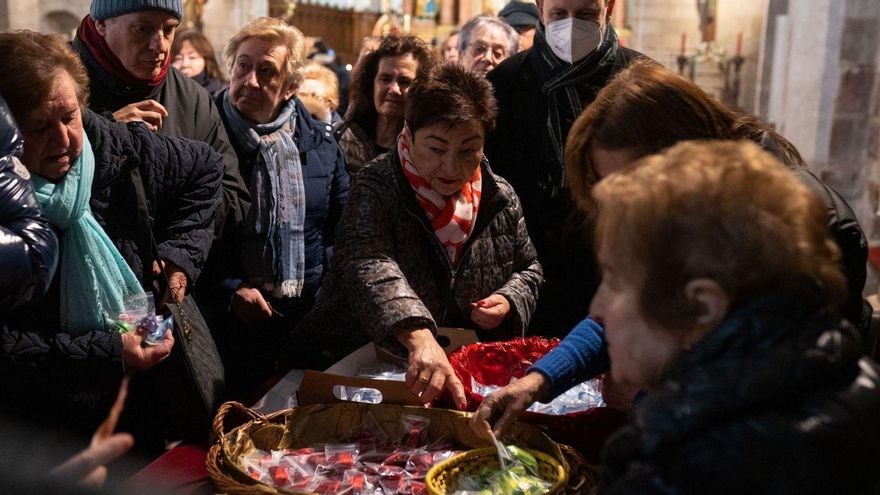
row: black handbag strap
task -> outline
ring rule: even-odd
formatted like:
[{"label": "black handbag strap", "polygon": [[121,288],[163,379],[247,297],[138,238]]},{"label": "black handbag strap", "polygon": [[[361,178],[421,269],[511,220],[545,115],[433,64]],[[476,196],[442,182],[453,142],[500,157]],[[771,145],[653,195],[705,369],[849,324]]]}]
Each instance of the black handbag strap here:
[{"label": "black handbag strap", "polygon": [[[142,258],[144,265],[144,273],[152,274],[152,265],[153,261],[157,262],[161,268],[161,262],[158,248],[153,231],[153,223],[143,179],[138,165],[134,164],[129,169],[137,204],[139,232],[142,238],[140,245],[145,246],[149,254]],[[181,303],[173,303],[183,321],[177,322],[187,342],[192,340],[192,332],[189,320]],[[171,290],[170,280],[165,269],[159,269],[162,275],[158,280],[159,288],[162,292]]]},{"label": "black handbag strap", "polygon": [[[146,256],[142,256],[145,273],[152,273],[151,265],[154,261],[159,262],[159,255],[158,246],[155,240],[153,229],[153,220],[150,211],[150,206],[140,169],[137,163],[133,163],[129,168],[132,183],[134,187],[138,218],[138,233],[140,238],[138,244],[140,249],[146,248]],[[163,278],[160,282],[164,281],[166,291],[170,282],[164,270],[162,270]]]}]

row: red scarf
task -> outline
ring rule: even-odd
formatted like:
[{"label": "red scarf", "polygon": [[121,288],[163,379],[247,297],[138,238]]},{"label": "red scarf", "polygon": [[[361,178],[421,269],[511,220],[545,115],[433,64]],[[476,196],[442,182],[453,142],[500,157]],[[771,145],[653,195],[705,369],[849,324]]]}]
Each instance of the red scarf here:
[{"label": "red scarf", "polygon": [[151,80],[144,80],[137,78],[129,72],[113,53],[107,44],[105,38],[98,33],[96,26],[91,16],[87,15],[83,20],[77,32],[77,37],[82,40],[100,66],[115,79],[131,85],[145,85],[153,87],[162,83],[167,74],[170,63],[170,54],[166,54],[165,63],[160,73]]},{"label": "red scarf", "polygon": [[421,177],[413,165],[410,153],[410,134],[405,128],[397,140],[397,148],[404,174],[415,193],[417,200],[431,222],[434,233],[444,248],[452,266],[457,266],[463,246],[473,231],[477,216],[481,194],[481,167],[478,166],[469,182],[464,184],[459,192],[449,197],[445,197],[435,191],[425,179]]}]

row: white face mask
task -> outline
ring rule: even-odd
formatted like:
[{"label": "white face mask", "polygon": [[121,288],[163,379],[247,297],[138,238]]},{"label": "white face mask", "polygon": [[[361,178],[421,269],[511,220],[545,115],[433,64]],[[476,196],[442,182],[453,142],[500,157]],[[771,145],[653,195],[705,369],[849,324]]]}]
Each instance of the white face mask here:
[{"label": "white face mask", "polygon": [[550,22],[546,27],[546,38],[549,45],[555,55],[566,62],[573,63],[580,61],[595,50],[599,45],[602,39],[602,31],[598,23],[572,17],[561,20]]}]

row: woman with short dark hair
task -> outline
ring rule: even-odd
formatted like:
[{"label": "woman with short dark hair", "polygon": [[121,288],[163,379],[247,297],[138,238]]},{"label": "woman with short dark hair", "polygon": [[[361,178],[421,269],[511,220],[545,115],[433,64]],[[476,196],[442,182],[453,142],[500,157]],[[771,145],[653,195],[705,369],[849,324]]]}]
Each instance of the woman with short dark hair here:
[{"label": "woman with short dark hair", "polygon": [[345,153],[346,165],[349,172],[355,173],[376,157],[393,147],[404,123],[404,113],[408,92],[413,83],[426,77],[435,63],[429,46],[418,37],[390,35],[383,38],[376,49],[363,56],[356,66],[352,79],[350,101],[342,124],[336,126],[336,133],[340,145]]},{"label": "woman with short dark hair", "polygon": [[390,153],[376,160],[357,175],[339,226],[332,269],[323,285],[315,308],[290,337],[290,359],[324,356],[328,362],[370,339],[407,360],[407,384],[427,404],[446,387],[459,405],[465,402],[463,389],[432,333],[440,326],[477,327],[482,340],[500,340],[524,335],[535,306],[542,273],[526,229],[519,200],[507,182],[492,173],[482,152],[485,135],[494,126],[496,107],[489,82],[458,65],[441,66],[412,87],[407,105],[405,125]]}]

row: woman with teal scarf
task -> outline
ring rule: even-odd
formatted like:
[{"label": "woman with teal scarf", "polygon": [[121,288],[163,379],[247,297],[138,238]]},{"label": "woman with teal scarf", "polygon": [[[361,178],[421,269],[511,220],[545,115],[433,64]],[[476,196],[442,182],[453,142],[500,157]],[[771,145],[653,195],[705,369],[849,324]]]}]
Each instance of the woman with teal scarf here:
[{"label": "woman with teal scarf", "polygon": [[[4,315],[4,322],[22,337],[11,343],[4,340],[0,355],[4,377],[0,393],[6,400],[2,411],[89,434],[106,415],[124,374],[151,370],[142,380],[152,380],[160,370],[153,370],[169,356],[175,341],[169,331],[158,345],[145,347],[141,332],[113,333],[107,323],[133,298],[142,297],[161,272],[150,247],[148,227],[137,222],[137,202],[129,172],[135,168],[141,173],[152,219],[152,234],[172,289],[194,283],[204,261],[213,232],[213,218],[219,199],[223,159],[206,144],[157,136],[141,124],[115,124],[85,109],[88,80],[81,61],[59,37],[29,32],[0,33],[0,69],[5,75],[0,81],[0,93],[17,95],[8,105],[22,132],[24,144],[21,160],[31,177],[39,204],[59,239],[59,265],[45,297]],[[136,376],[126,411],[132,419],[126,426],[140,426],[149,404],[132,403],[139,395]],[[166,299],[182,298],[183,291],[166,290],[155,302],[158,307]],[[151,433],[132,431],[141,447]],[[38,360],[28,359],[33,354],[43,356]]]}]

